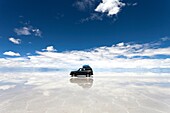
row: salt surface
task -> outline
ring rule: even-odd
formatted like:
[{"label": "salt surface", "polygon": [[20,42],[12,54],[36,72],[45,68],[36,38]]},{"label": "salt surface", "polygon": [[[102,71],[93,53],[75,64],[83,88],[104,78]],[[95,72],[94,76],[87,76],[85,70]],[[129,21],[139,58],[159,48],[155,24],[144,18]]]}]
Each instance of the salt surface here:
[{"label": "salt surface", "polygon": [[166,75],[155,75],[153,74],[150,76],[144,73],[139,76],[136,74],[114,73],[107,74],[101,73],[97,73],[91,78],[80,77],[76,78],[72,78],[66,73],[8,73],[6,74],[0,74],[0,113],[170,113],[170,76]]}]

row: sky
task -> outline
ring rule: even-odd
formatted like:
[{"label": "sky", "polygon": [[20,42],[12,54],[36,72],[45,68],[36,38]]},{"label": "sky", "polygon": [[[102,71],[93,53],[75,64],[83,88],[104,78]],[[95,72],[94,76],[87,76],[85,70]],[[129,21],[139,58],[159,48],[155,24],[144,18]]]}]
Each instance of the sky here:
[{"label": "sky", "polygon": [[170,66],[170,23],[170,0],[59,0],[8,0],[0,0],[0,60],[1,62],[0,67],[33,67],[56,67],[59,63],[60,67],[79,67],[76,65],[89,64],[98,68],[103,68],[104,63],[107,68],[126,68],[123,66],[127,65],[127,68],[136,68],[140,67],[145,68],[169,68]]}]

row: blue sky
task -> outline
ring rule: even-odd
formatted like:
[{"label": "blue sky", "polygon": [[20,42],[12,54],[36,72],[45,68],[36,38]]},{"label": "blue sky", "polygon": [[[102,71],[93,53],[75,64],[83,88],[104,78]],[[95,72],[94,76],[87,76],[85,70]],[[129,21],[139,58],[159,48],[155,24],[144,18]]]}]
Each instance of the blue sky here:
[{"label": "blue sky", "polygon": [[[170,0],[97,0],[48,0],[4,0],[0,0],[0,54],[1,60],[13,59],[25,59],[30,59],[34,57],[39,57],[46,56],[51,57],[59,54],[62,56],[76,54],[80,57],[88,57],[88,52],[99,52],[100,56],[104,61],[107,57],[109,62],[113,58],[118,58],[123,60],[128,59],[155,59],[159,60],[160,59],[169,60],[170,52],[169,54],[170,36]],[[86,55],[83,56],[78,54],[84,51]],[[89,60],[93,59],[90,53],[88,61]],[[116,53],[112,52],[113,50],[117,50]],[[108,54],[113,56],[106,57]],[[82,61],[81,58],[77,61]],[[104,47],[107,49],[100,49]],[[52,56],[48,55],[52,53]],[[170,66],[168,63],[167,66]],[[109,47],[109,53],[108,52]]]}]

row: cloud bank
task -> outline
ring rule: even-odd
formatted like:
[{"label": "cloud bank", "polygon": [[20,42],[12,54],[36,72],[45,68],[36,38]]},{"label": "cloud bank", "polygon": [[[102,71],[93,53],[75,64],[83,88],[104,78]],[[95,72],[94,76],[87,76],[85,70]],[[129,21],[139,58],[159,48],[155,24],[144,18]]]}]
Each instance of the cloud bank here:
[{"label": "cloud bank", "polygon": [[[146,69],[149,69],[155,72],[155,69],[159,69],[166,70],[170,68],[170,47],[168,47],[160,48],[161,42],[149,43],[142,44],[128,43],[123,43],[123,42],[115,45],[109,46],[111,47],[105,46],[87,50],[77,51],[76,50],[72,51],[58,52],[56,50],[53,46],[49,46],[45,49],[40,50],[35,52],[38,55],[28,55],[27,57],[7,58],[0,58],[0,63],[1,61],[0,67],[6,67],[10,68],[14,67],[18,67],[23,68],[21,67],[43,68],[62,69],[75,69],[82,66],[82,65],[87,64],[91,65],[94,69],[107,70],[111,71],[115,69],[122,70],[124,69],[140,71],[144,69],[148,71],[150,71]],[[9,51],[10,52],[5,52],[4,55],[16,56],[20,56],[20,54]]]}]

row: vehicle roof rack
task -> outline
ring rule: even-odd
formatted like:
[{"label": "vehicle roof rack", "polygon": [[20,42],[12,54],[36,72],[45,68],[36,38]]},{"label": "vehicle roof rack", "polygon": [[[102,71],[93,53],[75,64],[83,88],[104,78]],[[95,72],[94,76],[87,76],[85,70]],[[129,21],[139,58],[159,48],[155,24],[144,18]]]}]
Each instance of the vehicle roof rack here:
[{"label": "vehicle roof rack", "polygon": [[88,65],[83,65],[83,68],[92,68]]}]

